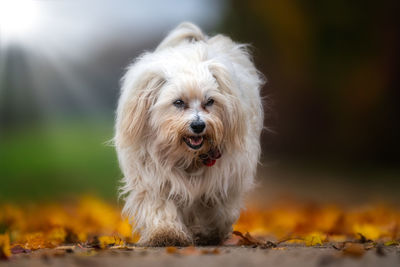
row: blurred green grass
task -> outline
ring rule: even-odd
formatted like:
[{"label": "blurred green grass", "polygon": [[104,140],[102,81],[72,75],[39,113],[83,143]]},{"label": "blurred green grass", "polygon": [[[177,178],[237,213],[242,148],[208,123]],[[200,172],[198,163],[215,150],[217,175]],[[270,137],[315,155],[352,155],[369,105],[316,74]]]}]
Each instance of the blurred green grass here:
[{"label": "blurred green grass", "polygon": [[30,126],[1,133],[0,140],[0,200],[24,200],[72,197],[87,193],[95,194],[108,199],[116,199],[119,178],[122,176],[119,170],[116,155],[114,148],[106,143],[113,136],[113,128],[112,121],[91,122],[85,121],[64,121],[50,124]]}]

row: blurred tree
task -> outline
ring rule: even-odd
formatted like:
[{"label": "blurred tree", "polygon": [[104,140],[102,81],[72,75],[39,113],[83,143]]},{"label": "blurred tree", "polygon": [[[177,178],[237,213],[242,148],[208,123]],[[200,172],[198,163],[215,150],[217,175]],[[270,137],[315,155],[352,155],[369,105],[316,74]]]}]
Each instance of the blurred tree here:
[{"label": "blurred tree", "polygon": [[277,135],[264,134],[264,150],[287,156],[321,158],[397,163],[399,158],[397,151],[400,149],[400,127],[396,120],[399,109],[399,79],[397,75],[400,43],[396,9],[397,1],[383,1],[378,3],[374,1],[355,2],[341,1],[304,1],[292,0],[270,1],[246,1],[232,0],[226,19],[222,27],[224,32],[243,42],[251,42],[255,48],[255,61],[269,81],[263,93],[273,101],[272,116],[267,112],[266,124],[276,129]]},{"label": "blurred tree", "polygon": [[22,124],[36,119],[40,108],[35,100],[33,89],[28,78],[29,74],[29,70],[26,65],[26,59],[23,54],[23,52],[16,46],[11,48],[7,53],[2,52],[3,69],[0,69],[1,76],[0,79],[0,129],[13,125]]}]

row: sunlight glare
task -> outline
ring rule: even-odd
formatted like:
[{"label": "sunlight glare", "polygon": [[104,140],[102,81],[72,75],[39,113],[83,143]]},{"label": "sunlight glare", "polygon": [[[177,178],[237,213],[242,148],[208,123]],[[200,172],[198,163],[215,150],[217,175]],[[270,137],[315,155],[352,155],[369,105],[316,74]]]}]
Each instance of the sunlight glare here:
[{"label": "sunlight glare", "polygon": [[38,15],[38,5],[32,0],[0,0],[0,33],[1,39],[11,39],[24,37],[28,32],[32,30],[35,25],[37,21]]}]

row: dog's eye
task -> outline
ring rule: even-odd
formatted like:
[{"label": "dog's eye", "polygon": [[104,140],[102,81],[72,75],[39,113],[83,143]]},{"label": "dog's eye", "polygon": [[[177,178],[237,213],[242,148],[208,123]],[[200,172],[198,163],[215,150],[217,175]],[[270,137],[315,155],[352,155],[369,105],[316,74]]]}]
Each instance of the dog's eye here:
[{"label": "dog's eye", "polygon": [[173,103],[175,107],[176,106],[178,108],[183,108],[185,105],[184,101],[180,99],[177,100]]},{"label": "dog's eye", "polygon": [[214,104],[214,100],[211,98],[209,99],[208,100],[205,105],[206,106],[212,106]]}]

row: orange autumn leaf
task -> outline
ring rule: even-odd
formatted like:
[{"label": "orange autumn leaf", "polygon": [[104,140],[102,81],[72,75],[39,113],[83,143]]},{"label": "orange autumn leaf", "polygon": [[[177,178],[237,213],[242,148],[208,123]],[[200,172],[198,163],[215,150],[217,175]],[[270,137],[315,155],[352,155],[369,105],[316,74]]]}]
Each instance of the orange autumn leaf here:
[{"label": "orange autumn leaf", "polygon": [[169,254],[176,254],[178,251],[179,250],[175,247],[169,246],[165,248],[165,251]]},{"label": "orange autumn leaf", "polygon": [[99,244],[102,249],[106,248],[111,245],[116,246],[118,246],[123,245],[123,241],[119,238],[114,236],[102,236],[98,237]]},{"label": "orange autumn leaf", "polygon": [[239,231],[233,231],[233,234],[240,237],[239,241],[238,241],[237,245],[242,246],[251,246],[263,248],[267,248],[276,247],[276,244],[270,241],[266,241],[266,242],[259,240],[255,238],[248,232],[247,231],[244,235]]},{"label": "orange autumn leaf", "polygon": [[322,233],[318,232],[313,232],[315,233],[311,233],[305,236],[305,239],[304,239],[306,246],[311,246],[322,245],[324,240],[326,239],[326,235]]},{"label": "orange autumn leaf", "polygon": [[353,226],[354,232],[356,234],[360,234],[366,238],[372,240],[376,240],[383,235],[387,234],[386,233],[385,231],[378,227],[378,226],[367,223],[363,224],[358,224],[358,223]]},{"label": "orange autumn leaf", "polygon": [[359,257],[363,256],[365,252],[365,248],[364,245],[357,243],[347,243],[343,249],[343,254],[347,256],[355,257]]},{"label": "orange autumn leaf", "polygon": [[0,259],[8,259],[11,255],[10,243],[10,239],[8,234],[0,234]]}]

